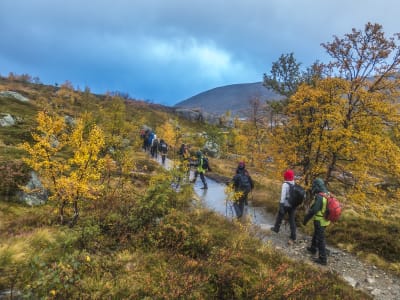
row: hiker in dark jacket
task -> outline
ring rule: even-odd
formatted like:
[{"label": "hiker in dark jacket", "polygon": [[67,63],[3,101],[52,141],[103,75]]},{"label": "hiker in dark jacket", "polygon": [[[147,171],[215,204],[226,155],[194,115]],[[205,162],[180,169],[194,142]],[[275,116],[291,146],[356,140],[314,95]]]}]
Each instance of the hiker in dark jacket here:
[{"label": "hiker in dark jacket", "polygon": [[284,181],[282,185],[281,192],[281,196],[279,204],[279,209],[275,224],[270,230],[278,233],[282,222],[286,213],[287,213],[289,217],[290,231],[290,238],[288,243],[291,244],[296,240],[296,229],[295,216],[296,208],[291,206],[289,202],[290,185],[295,185],[294,176],[294,170],[288,169],[284,174]]},{"label": "hiker in dark jacket", "polygon": [[237,217],[240,218],[242,217],[244,210],[244,206],[247,205],[247,201],[248,195],[253,188],[254,188],[254,184],[252,179],[248,172],[245,168],[245,162],[239,162],[235,175],[232,180],[233,186],[235,192],[239,192],[241,193],[238,199],[233,204]]},{"label": "hiker in dark jacket", "polygon": [[325,185],[323,180],[320,178],[318,178],[313,181],[312,188],[312,195],[314,195],[314,202],[308,212],[304,218],[303,225],[306,225],[309,220],[313,218],[314,227],[314,231],[312,239],[311,246],[307,247],[307,251],[311,252],[312,254],[316,254],[318,249],[318,258],[313,261],[319,264],[326,265],[327,263],[326,247],[325,236],[325,229],[330,223],[330,221],[325,219],[324,216],[326,211],[327,203],[327,199],[318,193],[329,193]]},{"label": "hiker in dark jacket", "polygon": [[158,145],[158,149],[161,154],[162,164],[165,164],[166,156],[168,152],[168,144],[163,140],[165,139],[161,139]]},{"label": "hiker in dark jacket", "polygon": [[156,158],[157,160],[158,154],[158,147],[159,141],[155,133],[152,140],[150,151],[150,155],[151,153],[152,158]]}]

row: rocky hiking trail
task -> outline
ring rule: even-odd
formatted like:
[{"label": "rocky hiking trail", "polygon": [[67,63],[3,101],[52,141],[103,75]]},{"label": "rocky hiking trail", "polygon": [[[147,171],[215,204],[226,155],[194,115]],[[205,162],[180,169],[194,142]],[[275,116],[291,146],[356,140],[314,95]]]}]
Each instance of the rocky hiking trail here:
[{"label": "rocky hiking trail", "polygon": [[364,291],[375,299],[389,300],[400,299],[400,280],[399,278],[380,269],[373,265],[367,264],[355,256],[342,250],[333,247],[328,244],[327,248],[330,252],[327,266],[320,266],[312,262],[313,257],[305,248],[310,245],[311,237],[303,234],[298,231],[296,244],[288,245],[289,235],[289,231],[288,226],[282,226],[279,233],[272,232],[262,239],[272,243],[276,249],[284,253],[291,258],[318,266],[322,269],[339,275],[353,287]]},{"label": "rocky hiking trail", "polygon": [[[249,223],[255,230],[257,236],[266,243],[271,243],[276,249],[292,259],[306,263],[338,275],[349,284],[356,289],[362,290],[374,299],[381,300],[400,300],[400,278],[375,266],[362,261],[361,259],[350,253],[327,244],[327,248],[330,253],[328,257],[328,266],[322,266],[317,264],[312,261],[313,257],[305,248],[311,244],[311,236],[305,234],[297,227],[297,241],[293,244],[288,244],[290,232],[289,225],[284,222],[279,233],[272,232],[270,229],[276,217],[263,208],[257,207],[252,207],[250,200],[249,204],[246,208],[246,212],[241,221]],[[225,187],[230,178],[213,173],[209,173],[206,177],[209,188],[206,190],[201,189],[202,184],[199,179],[194,185],[194,190],[197,196],[206,207],[218,213],[227,217]],[[171,161],[167,161],[167,168],[171,167]]]},{"label": "rocky hiking trail", "polygon": [[[400,278],[377,267],[364,262],[359,258],[350,253],[327,244],[327,248],[330,253],[328,257],[328,266],[320,266],[312,261],[313,257],[305,248],[311,244],[311,236],[305,234],[297,227],[297,240],[294,244],[288,245],[290,232],[289,228],[289,224],[283,223],[279,233],[271,232],[270,227],[274,224],[270,223],[261,224],[254,212],[257,208],[253,208],[250,201],[247,210],[247,217],[245,222],[251,222],[254,227],[259,231],[259,237],[265,242],[269,242],[279,251],[283,253],[292,259],[313,265],[329,272],[337,274],[355,288],[363,291],[375,299],[384,300],[396,300],[400,299]],[[213,181],[224,187],[229,178],[224,178],[220,176],[212,176],[207,177],[208,182]],[[210,196],[215,201],[221,201],[221,197],[215,194]],[[270,215],[274,219],[274,216]]]}]

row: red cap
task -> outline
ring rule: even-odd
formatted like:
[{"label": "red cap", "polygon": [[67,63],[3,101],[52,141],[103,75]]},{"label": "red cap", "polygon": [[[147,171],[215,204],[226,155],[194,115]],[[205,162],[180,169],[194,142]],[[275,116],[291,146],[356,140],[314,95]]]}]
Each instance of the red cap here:
[{"label": "red cap", "polygon": [[286,172],[285,170],[284,176],[284,180],[287,181],[293,181],[294,179],[294,171],[290,169],[289,168]]}]

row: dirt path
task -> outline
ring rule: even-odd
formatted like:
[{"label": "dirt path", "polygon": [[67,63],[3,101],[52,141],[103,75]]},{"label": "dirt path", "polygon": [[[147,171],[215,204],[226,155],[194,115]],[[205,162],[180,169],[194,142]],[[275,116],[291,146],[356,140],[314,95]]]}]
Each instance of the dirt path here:
[{"label": "dirt path", "polygon": [[[330,252],[327,266],[321,266],[316,264],[312,261],[313,257],[305,248],[310,245],[311,237],[298,230],[296,244],[288,245],[289,235],[290,233],[288,224],[282,224],[280,232],[276,233],[269,230],[271,225],[265,224],[251,225],[260,229],[260,237],[266,242],[270,242],[275,248],[291,258],[297,260],[317,266],[329,272],[336,273],[352,286],[363,291],[378,300],[400,300],[400,278],[382,270],[375,266],[365,263],[355,256],[347,252],[327,244],[327,248]],[[206,180],[212,180],[220,184],[224,184],[230,180],[230,178],[213,173],[209,173]],[[251,207],[247,213],[251,215]]]},{"label": "dirt path", "polygon": [[[369,294],[375,299],[384,300],[396,300],[400,299],[400,278],[386,272],[372,265],[368,265],[353,255],[344,251],[328,245],[327,247],[330,251],[328,258],[328,266],[320,266],[320,268],[338,274],[352,286]],[[305,248],[310,245],[311,237],[298,232],[298,238],[295,244],[288,245],[289,234],[290,234],[289,228],[282,227],[279,233],[272,232],[267,228],[260,227],[266,234],[263,238],[264,241],[269,241],[280,251],[281,251],[291,258],[315,265],[312,261],[313,256]]]},{"label": "dirt path", "polygon": [[[290,232],[288,224],[282,225],[281,230],[278,234],[269,230],[271,225],[265,224],[258,225],[252,224],[260,229],[260,237],[266,242],[270,242],[280,251],[284,253],[291,258],[315,265],[325,270],[338,274],[353,287],[364,291],[375,299],[384,300],[396,300],[400,299],[400,278],[382,270],[373,265],[365,263],[357,257],[343,250],[327,245],[327,248],[330,252],[327,266],[322,266],[315,264],[312,260],[313,256],[305,248],[310,245],[311,237],[303,233],[298,230],[296,243],[292,245],[288,245],[289,236]],[[225,183],[228,179],[222,176],[214,175],[208,177],[220,183]],[[248,210],[248,215],[251,215],[251,206]]]}]

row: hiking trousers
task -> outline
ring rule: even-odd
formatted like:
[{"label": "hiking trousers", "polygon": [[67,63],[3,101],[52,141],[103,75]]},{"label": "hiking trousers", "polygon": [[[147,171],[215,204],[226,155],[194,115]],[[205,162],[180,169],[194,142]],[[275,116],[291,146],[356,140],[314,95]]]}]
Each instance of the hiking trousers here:
[{"label": "hiking trousers", "polygon": [[312,239],[311,245],[311,249],[314,253],[318,248],[319,255],[319,259],[324,262],[328,261],[327,260],[326,251],[325,230],[325,226],[321,226],[321,225],[319,220],[314,220],[314,233]]},{"label": "hiking trousers", "polygon": [[290,239],[295,240],[296,240],[296,232],[295,213],[296,209],[291,207],[285,206],[282,204],[280,204],[279,210],[276,221],[274,226],[274,230],[275,232],[279,232],[280,227],[286,213],[288,214],[289,218],[290,230],[291,234],[290,235]]},{"label": "hiking trousers", "polygon": [[194,178],[193,181],[194,183],[197,179],[198,175],[200,175],[200,178],[203,184],[203,187],[206,188],[207,188],[207,184],[204,174],[204,172],[200,172],[196,170],[194,174]]},{"label": "hiking trousers", "polygon": [[243,214],[244,210],[245,203],[247,206],[247,199],[248,193],[243,192],[242,196],[238,199],[238,201],[233,204],[234,209],[237,216],[237,218],[241,218]]}]

